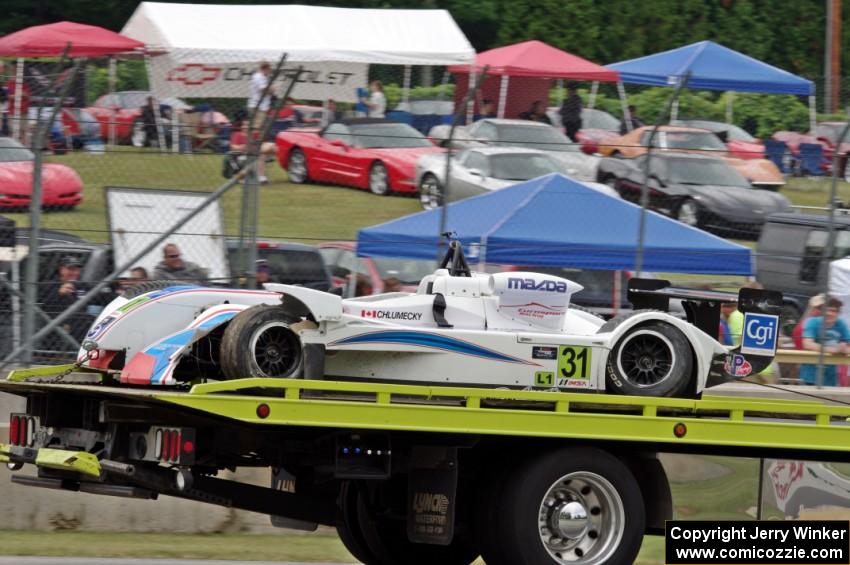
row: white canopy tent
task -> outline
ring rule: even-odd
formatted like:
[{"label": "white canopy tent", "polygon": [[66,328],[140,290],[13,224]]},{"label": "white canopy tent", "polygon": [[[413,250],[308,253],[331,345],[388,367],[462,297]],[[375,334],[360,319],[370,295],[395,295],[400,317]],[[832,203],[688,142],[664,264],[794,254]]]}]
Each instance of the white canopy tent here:
[{"label": "white canopy tent", "polygon": [[405,10],[359,9],[296,5],[213,5],[142,2],[122,30],[123,35],[144,42],[149,51],[162,54],[152,58],[150,68],[151,87],[155,96],[224,97],[247,97],[249,77],[260,61],[274,62],[287,53],[287,68],[304,67],[305,73],[292,93],[295,98],[322,100],[329,98],[350,102],[356,102],[356,88],[366,86],[368,64],[409,65],[445,65],[474,63],[475,51],[449,13],[444,10]]}]

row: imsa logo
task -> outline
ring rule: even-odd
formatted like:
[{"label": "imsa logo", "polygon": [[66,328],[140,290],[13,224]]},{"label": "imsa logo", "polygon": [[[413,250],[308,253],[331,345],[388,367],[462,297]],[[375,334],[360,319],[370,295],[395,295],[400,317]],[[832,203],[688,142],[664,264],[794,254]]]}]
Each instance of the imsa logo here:
[{"label": "imsa logo", "polygon": [[531,278],[524,278],[512,277],[508,279],[508,289],[530,290],[546,292],[567,293],[567,283],[548,279],[538,280]]}]

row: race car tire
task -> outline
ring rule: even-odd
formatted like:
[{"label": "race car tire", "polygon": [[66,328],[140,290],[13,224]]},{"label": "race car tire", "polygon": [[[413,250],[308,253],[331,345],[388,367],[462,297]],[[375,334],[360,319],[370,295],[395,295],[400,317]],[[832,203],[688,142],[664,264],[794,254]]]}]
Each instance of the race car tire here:
[{"label": "race car tire", "polygon": [[382,162],[378,161],[371,166],[369,173],[369,189],[374,194],[383,196],[388,195],[391,191],[388,175],[386,167]]},{"label": "race car tire", "polygon": [[421,180],[419,186],[419,192],[420,202],[424,210],[429,210],[439,208],[442,203],[442,189],[441,184],[435,175],[430,173],[426,173]]},{"label": "race car tire", "polygon": [[302,347],[299,337],[289,326],[296,321],[287,315],[281,307],[262,304],[250,307],[238,313],[227,326],[221,341],[220,358],[221,368],[225,377],[229,379],[256,377],[295,378],[300,376],[303,365]]},{"label": "race car tire", "polygon": [[287,161],[287,165],[286,169],[288,174],[289,182],[296,184],[301,184],[309,182],[309,176],[306,157],[303,152],[303,151],[297,148],[293,148],[290,152]]},{"label": "race car tire", "polygon": [[[369,550],[375,557],[375,561],[364,561],[364,565],[469,565],[478,558],[479,552],[473,540],[456,526],[454,537],[448,546],[412,542],[408,540],[406,520],[392,519],[389,512],[380,512],[369,503],[368,487],[365,483],[361,483],[359,491],[358,507],[359,525]],[[400,491],[406,498],[406,488]],[[386,483],[379,488],[389,488]]]},{"label": "race car tire", "polygon": [[336,528],[341,541],[348,551],[359,561],[367,565],[378,562],[377,558],[369,548],[359,522],[358,507],[359,496],[357,483],[353,481],[344,481],[341,486],[338,501],[338,512]]},{"label": "race car tire", "polygon": [[490,518],[498,548],[485,549],[485,557],[494,549],[500,552],[502,563],[520,564],[587,565],[602,563],[633,563],[639,551],[645,529],[646,517],[643,497],[636,478],[622,461],[607,452],[593,448],[578,447],[553,450],[528,462],[513,471],[504,487],[492,496],[502,498],[498,513]]},{"label": "race car tire", "polygon": [[157,290],[177,286],[184,286],[188,285],[195,286],[199,286],[194,283],[176,280],[157,280],[155,281],[148,281],[130,287],[125,290],[121,296],[122,298],[129,299],[134,298],[143,294]]},{"label": "race car tire", "polygon": [[691,383],[694,360],[690,342],[680,330],[665,322],[653,322],[631,328],[619,339],[610,352],[606,365],[606,392],[627,395],[663,397],[679,397],[685,395]]}]

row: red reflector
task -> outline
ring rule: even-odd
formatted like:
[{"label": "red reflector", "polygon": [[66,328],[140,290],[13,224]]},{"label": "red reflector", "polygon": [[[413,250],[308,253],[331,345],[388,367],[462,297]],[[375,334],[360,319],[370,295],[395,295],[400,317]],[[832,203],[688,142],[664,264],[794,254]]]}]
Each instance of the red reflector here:
[{"label": "red reflector", "polygon": [[183,442],[183,453],[190,454],[194,452],[194,444],[191,440],[187,440]]},{"label": "red reflector", "polygon": [[19,442],[20,418],[16,416],[11,418],[9,432],[9,439],[10,443],[18,446]]},{"label": "red reflector", "polygon": [[179,460],[181,452],[181,437],[179,431],[174,431],[173,433],[174,435],[172,439],[172,447],[171,460],[175,462]]},{"label": "red reflector", "polygon": [[263,419],[267,418],[270,414],[270,408],[268,404],[263,403],[263,404],[258,405],[257,410],[256,408],[256,413],[259,418]]}]

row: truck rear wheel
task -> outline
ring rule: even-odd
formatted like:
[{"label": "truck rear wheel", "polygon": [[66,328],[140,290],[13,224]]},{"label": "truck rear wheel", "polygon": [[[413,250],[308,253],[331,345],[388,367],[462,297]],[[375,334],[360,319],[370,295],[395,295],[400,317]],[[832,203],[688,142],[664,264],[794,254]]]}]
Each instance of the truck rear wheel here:
[{"label": "truck rear wheel", "polygon": [[604,451],[590,448],[574,448],[553,451],[522,466],[513,472],[501,491],[492,493],[493,497],[502,497],[497,513],[491,518],[492,544],[481,548],[485,561],[518,565],[586,565],[602,563],[633,563],[638,553],[645,528],[645,509],[640,489],[634,476],[620,460]]},{"label": "truck rear wheel", "polygon": [[341,541],[348,551],[359,561],[367,565],[379,562],[377,558],[368,547],[359,519],[358,510],[359,495],[357,485],[351,481],[345,481],[341,487],[338,503],[339,509],[338,522],[336,528]]},{"label": "truck rear wheel", "polygon": [[220,360],[223,374],[229,379],[256,377],[274,377],[285,378],[298,376],[302,367],[302,350],[299,336],[289,326],[296,321],[287,316],[281,306],[257,305],[246,309],[236,315],[226,327],[221,343]]}]

